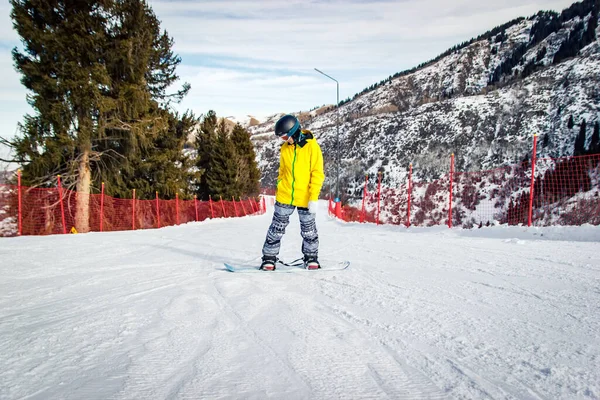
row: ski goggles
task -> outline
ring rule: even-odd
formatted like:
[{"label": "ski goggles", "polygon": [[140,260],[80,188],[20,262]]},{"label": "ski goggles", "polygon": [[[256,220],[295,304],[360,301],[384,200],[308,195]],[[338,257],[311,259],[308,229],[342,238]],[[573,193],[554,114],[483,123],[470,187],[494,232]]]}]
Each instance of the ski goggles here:
[{"label": "ski goggles", "polygon": [[295,135],[299,130],[300,129],[300,125],[298,121],[296,121],[296,124],[287,132],[280,135],[278,135],[282,140],[286,141],[291,137]]}]

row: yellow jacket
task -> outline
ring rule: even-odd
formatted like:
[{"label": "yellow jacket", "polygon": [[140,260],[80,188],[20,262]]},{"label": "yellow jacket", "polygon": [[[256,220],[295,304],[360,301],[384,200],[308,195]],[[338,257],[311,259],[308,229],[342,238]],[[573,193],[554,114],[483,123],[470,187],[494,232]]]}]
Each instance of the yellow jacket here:
[{"label": "yellow jacket", "polygon": [[303,134],[307,135],[307,140],[291,145],[286,142],[281,146],[279,172],[277,182],[276,201],[282,203],[304,208],[308,207],[308,202],[318,200],[319,194],[324,180],[323,159],[321,149],[310,131],[306,130],[302,130]]}]

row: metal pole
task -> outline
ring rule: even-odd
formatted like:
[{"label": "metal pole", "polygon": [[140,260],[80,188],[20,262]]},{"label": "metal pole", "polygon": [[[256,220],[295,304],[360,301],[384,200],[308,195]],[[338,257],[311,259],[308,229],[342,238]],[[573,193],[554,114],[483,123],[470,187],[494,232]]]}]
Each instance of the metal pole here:
[{"label": "metal pole", "polygon": [[57,175],[59,194],[60,201],[62,220],[63,230],[63,234],[67,234],[66,227],[66,223],[63,198],[63,193],[61,181],[61,176]]},{"label": "metal pole", "polygon": [[104,182],[102,182],[101,191],[101,197],[100,216],[100,231],[103,232],[103,222],[104,198],[104,192],[105,186]]},{"label": "metal pole", "polygon": [[133,189],[132,209],[132,230],[135,230],[135,207],[136,193],[136,189]]},{"label": "metal pole", "polygon": [[156,206],[157,224],[158,228],[160,228],[161,227],[160,218],[159,202],[158,191],[156,191]]},{"label": "metal pole", "polygon": [[313,68],[318,72],[323,75],[336,82],[336,94],[337,92],[336,101],[336,154],[335,159],[336,157],[336,175],[337,173],[336,182],[336,198],[341,200],[340,197],[339,187],[340,167],[340,156],[339,158],[340,153],[339,138],[340,137],[339,132],[339,83],[337,80],[316,68]]},{"label": "metal pole", "polygon": [[531,166],[531,177],[529,197],[528,220],[528,227],[530,227],[532,223],[532,211],[534,192],[535,173],[536,155],[537,143],[538,135],[535,133],[534,138],[532,157]]},{"label": "metal pole", "polygon": [[449,228],[452,228],[452,209],[453,191],[454,169],[455,162],[454,159],[454,153],[452,153],[451,156],[450,176],[449,181],[450,179],[449,186],[449,205],[448,218],[448,222],[447,224]]},{"label": "metal pole", "polygon": [[18,182],[18,235],[21,236],[22,234],[22,197],[21,176],[21,171],[20,168],[17,172]]},{"label": "metal pole", "polygon": [[410,163],[409,177],[408,182],[408,190],[407,211],[407,215],[406,228],[410,227],[411,223],[410,222],[411,209],[412,189],[412,163]]}]

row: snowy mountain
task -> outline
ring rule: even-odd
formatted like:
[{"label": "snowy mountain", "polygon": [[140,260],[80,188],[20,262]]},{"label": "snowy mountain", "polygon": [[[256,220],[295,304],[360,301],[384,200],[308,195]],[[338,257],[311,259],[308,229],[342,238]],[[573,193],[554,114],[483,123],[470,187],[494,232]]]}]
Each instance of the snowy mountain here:
[{"label": "snowy mountain", "polygon": [[[476,171],[514,163],[523,160],[531,151],[533,134],[541,135],[538,156],[553,157],[572,155],[579,124],[585,119],[589,127],[600,120],[600,49],[598,21],[599,0],[587,0],[575,4],[561,13],[541,12],[529,18],[520,18],[455,47],[434,60],[412,70],[397,74],[374,85],[343,104],[339,109],[340,125],[339,146],[343,186],[351,193],[362,183],[365,173],[373,174],[383,170],[385,185],[396,186],[405,181],[408,166],[412,161],[415,179],[431,180],[449,172],[450,153],[456,154],[456,171]],[[321,143],[325,158],[327,179],[325,189],[333,183],[337,135],[336,130],[337,112],[332,110],[299,114],[305,127],[313,131]],[[263,176],[263,186],[272,186],[275,180],[277,147],[281,144],[272,135],[273,124],[281,114],[276,114],[261,124],[251,127]],[[572,115],[576,126],[569,129],[567,122]]]}]

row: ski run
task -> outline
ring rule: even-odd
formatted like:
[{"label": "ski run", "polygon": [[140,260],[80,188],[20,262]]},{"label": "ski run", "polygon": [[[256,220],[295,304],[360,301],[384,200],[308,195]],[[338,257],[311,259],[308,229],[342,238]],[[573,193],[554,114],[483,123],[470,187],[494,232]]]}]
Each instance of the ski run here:
[{"label": "ski run", "polygon": [[[411,228],[340,222],[329,218],[324,201],[317,217],[322,262],[352,261],[347,271],[237,274],[225,270],[224,263],[257,263],[273,210],[262,216],[213,220],[154,230],[0,239],[0,399],[523,399],[600,399],[600,228],[595,226],[536,228],[496,226],[479,229]],[[295,212],[283,241],[281,259],[292,260],[301,257],[298,216]]]}]

